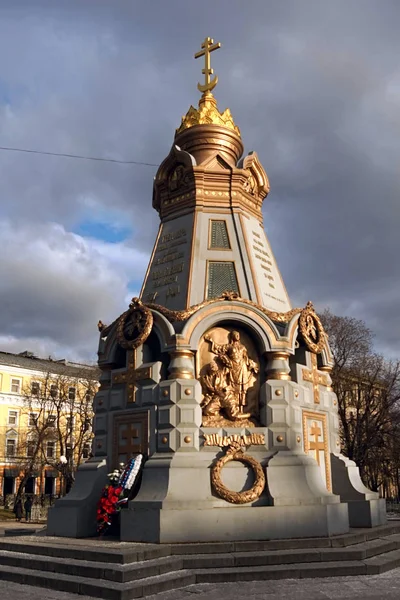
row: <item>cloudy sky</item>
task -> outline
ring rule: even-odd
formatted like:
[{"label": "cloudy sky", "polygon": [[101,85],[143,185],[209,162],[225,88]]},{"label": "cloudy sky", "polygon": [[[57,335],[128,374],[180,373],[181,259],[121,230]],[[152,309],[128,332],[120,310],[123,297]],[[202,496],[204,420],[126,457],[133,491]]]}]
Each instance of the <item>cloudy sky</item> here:
[{"label": "cloudy sky", "polygon": [[[311,298],[319,311],[328,305],[336,314],[362,317],[376,334],[376,347],[388,355],[399,356],[400,320],[400,6],[399,0],[208,0],[197,2],[183,0],[0,0],[0,147],[22,148],[159,164],[168,153],[181,116],[198,100],[197,84],[201,66],[192,58],[207,34],[224,45],[213,57],[213,66],[220,79],[215,92],[221,110],[229,106],[241,130],[246,152],[256,149],[269,176],[272,190],[264,205],[265,226],[294,306],[302,306]],[[127,308],[128,300],[139,291],[158,224],[158,216],[151,207],[153,167],[81,160],[0,150],[0,230],[1,240],[0,281],[0,349],[17,352],[27,349],[43,355],[93,361],[97,348],[97,320],[109,322]]]}]

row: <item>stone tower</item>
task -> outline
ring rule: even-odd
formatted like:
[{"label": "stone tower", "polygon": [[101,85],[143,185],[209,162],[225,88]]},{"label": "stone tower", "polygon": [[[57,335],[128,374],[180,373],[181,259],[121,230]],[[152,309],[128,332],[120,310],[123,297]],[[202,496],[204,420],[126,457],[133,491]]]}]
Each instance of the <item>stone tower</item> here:
[{"label": "stone tower", "polygon": [[215,98],[209,91],[200,98],[198,110],[191,106],[177,131],[171,151],[158,170],[154,184],[153,207],[158,211],[161,221],[159,231],[142,289],[142,299],[146,302],[155,302],[171,309],[182,310],[208,299],[218,297],[226,290],[230,290],[245,298],[273,311],[285,312],[291,308],[287,292],[264,231],[262,219],[262,204],[269,191],[268,177],[255,152],[242,159],[243,147],[239,131],[228,109],[223,113],[219,112]]},{"label": "stone tower", "polygon": [[211,79],[210,52],[220,46],[207,37],[196,57],[205,57],[205,83],[198,86],[202,94],[198,108],[190,107],[177,132],[170,152],[159,168],[154,183],[153,203],[161,222],[139,299],[135,297],[128,309],[110,325],[100,327],[99,364],[102,371],[101,387],[95,399],[94,456],[79,469],[73,490],[50,511],[47,533],[76,537],[95,534],[95,506],[109,470],[140,451],[146,458],[140,490],[121,515],[121,539],[127,541],[170,542],[235,540],[325,536],[348,532],[349,526],[370,527],[385,523],[384,502],[362,485],[356,465],[340,454],[337,400],[331,386],[332,355],[320,320],[311,303],[302,309],[292,307],[263,228],[261,206],[270,189],[267,176],[255,152],[242,159],[243,147],[240,134],[228,109],[221,113],[212,92],[218,78]]}]

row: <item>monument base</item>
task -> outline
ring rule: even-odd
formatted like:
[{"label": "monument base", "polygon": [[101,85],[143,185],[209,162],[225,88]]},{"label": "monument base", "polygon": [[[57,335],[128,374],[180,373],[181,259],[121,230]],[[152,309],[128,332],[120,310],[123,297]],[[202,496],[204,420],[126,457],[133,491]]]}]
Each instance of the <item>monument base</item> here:
[{"label": "monument base", "polygon": [[130,541],[160,543],[213,542],[321,537],[347,533],[349,529],[347,504],[342,503],[328,505],[278,506],[231,506],[226,508],[194,509],[181,509],[139,508],[136,504],[133,509],[121,511],[121,541]]},{"label": "monument base", "polygon": [[107,468],[106,461],[101,459],[92,458],[80,466],[77,471],[75,483],[67,496],[61,498],[56,501],[54,507],[50,508],[48,515],[46,535],[76,538],[93,536],[96,535],[96,508],[102,489],[107,482]]},{"label": "monument base", "polygon": [[356,501],[348,502],[349,514],[350,527],[375,527],[387,524],[386,507],[386,500],[383,498],[377,499]]},{"label": "monument base", "polygon": [[350,527],[375,527],[387,524],[386,509],[386,503],[384,499],[379,499],[379,494],[368,489],[363,483],[360,476],[359,469],[353,461],[340,454],[331,454],[331,462],[333,478],[333,490],[335,494],[339,495],[342,502],[347,502],[349,507],[349,519]]}]

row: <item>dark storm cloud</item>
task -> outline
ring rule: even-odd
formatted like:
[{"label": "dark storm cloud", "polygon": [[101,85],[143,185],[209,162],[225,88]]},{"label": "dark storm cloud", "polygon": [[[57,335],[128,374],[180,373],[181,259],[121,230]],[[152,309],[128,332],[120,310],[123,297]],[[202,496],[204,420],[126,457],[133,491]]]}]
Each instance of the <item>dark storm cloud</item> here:
[{"label": "dark storm cloud", "polygon": [[[221,109],[229,106],[241,130],[246,150],[257,150],[270,178],[271,191],[264,208],[265,225],[294,305],[312,299],[320,307],[329,305],[338,313],[364,317],[377,334],[377,346],[391,354],[398,354],[400,278],[398,231],[400,227],[399,190],[400,75],[398,26],[400,15],[399,2],[358,0],[348,1],[204,1],[200,4],[183,1],[77,1],[1,0],[0,5],[0,144],[159,163],[168,152],[181,116],[198,98],[196,87],[201,67],[192,57],[206,34],[223,42],[223,48],[214,55],[214,67],[221,81],[215,92]],[[152,169],[0,152],[0,214],[14,224],[15,239],[21,242],[28,223],[31,239],[40,236],[48,240],[48,264],[59,252],[51,227],[39,228],[33,224],[55,222],[70,230],[91,212],[114,210],[122,212],[135,233],[120,252],[126,268],[120,276],[119,295],[123,295],[127,282],[141,276],[144,266],[143,253],[150,251],[159,219],[151,207]],[[47,322],[45,309],[33,319],[21,318],[21,331],[8,334],[18,338],[61,340],[55,317]],[[30,294],[40,308],[43,294],[32,291],[34,283],[21,277],[21,284],[6,292],[12,318],[24,313]],[[77,295],[66,296],[64,308],[69,324],[91,317],[97,306],[95,292],[76,318]],[[102,279],[96,289],[111,283],[115,264],[102,255]],[[73,335],[62,340],[65,348],[79,347],[82,329],[72,327]],[[112,295],[99,309],[111,312],[121,305]],[[78,290],[81,283],[70,268],[70,285]],[[91,250],[86,255],[95,269],[97,253]],[[134,252],[141,257],[132,264],[124,257]],[[34,261],[35,244],[25,264]]]}]

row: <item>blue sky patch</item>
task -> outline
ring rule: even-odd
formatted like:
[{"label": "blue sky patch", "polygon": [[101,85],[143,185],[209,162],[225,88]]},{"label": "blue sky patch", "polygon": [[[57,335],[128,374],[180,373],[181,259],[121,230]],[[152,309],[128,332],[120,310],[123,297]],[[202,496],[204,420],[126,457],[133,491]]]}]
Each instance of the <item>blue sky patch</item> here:
[{"label": "blue sky patch", "polygon": [[113,223],[105,223],[100,221],[84,220],[79,223],[73,232],[83,237],[88,237],[98,239],[110,243],[121,243],[132,235],[132,229],[129,227],[120,226]]}]

